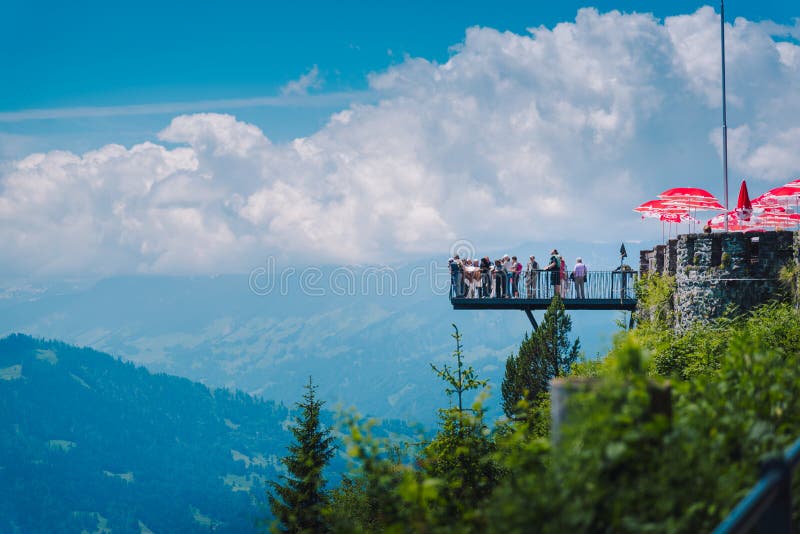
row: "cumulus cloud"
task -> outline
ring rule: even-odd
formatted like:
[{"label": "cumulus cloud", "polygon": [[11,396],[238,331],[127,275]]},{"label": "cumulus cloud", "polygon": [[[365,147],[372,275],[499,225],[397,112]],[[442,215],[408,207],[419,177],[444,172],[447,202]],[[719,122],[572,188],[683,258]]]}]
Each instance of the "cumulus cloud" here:
[{"label": "cumulus cloud", "polygon": [[[447,251],[454,239],[469,238],[480,247],[513,245],[525,241],[571,239],[600,240],[641,239],[651,233],[629,210],[670,186],[699,184],[719,194],[719,47],[716,39],[719,19],[709,7],[692,14],[658,20],[650,15],[580,10],[574,22],[530,29],[525,35],[471,27],[445,64],[414,57],[369,78],[370,87],[380,98],[376,105],[354,104],[331,117],[315,134],[286,143],[272,143],[258,127],[226,114],[178,115],[158,135],[159,143],[144,143],[128,148],[112,144],[82,155],[60,152],[31,155],[0,171],[0,234],[6,271],[50,274],[144,272],[214,272],[250,269],[268,254],[286,255],[296,261],[387,261]],[[729,28],[729,74],[732,171],[774,186],[800,174],[800,91],[800,47],[773,37],[795,29],[737,19]],[[317,82],[317,67],[295,83],[288,91],[305,91]]]}]

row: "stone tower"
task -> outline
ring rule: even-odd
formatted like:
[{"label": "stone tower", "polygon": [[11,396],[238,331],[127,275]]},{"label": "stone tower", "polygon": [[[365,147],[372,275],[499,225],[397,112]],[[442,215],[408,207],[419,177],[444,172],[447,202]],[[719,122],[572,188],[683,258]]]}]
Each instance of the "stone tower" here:
[{"label": "stone tower", "polygon": [[797,260],[798,233],[786,231],[772,231],[756,233],[685,234],[653,249],[642,251],[640,257],[640,270],[641,274],[657,272],[675,277],[676,286],[672,303],[675,314],[675,329],[681,332],[697,321],[706,321],[721,316],[731,305],[743,311],[768,301],[781,293],[779,274],[782,267]]}]

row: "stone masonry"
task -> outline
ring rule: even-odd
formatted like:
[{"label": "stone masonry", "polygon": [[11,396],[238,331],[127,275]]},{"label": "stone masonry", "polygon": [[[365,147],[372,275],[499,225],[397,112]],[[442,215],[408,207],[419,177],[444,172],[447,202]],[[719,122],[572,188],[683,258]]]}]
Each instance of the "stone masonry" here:
[{"label": "stone masonry", "polygon": [[724,233],[680,235],[666,244],[657,246],[652,250],[640,252],[640,272],[659,273],[675,276],[676,288],[672,302],[675,313],[675,329],[682,332],[695,321],[706,321],[720,316],[731,307],[744,311],[767,301],[779,294],[781,289],[778,277],[782,266],[798,261],[797,253],[800,243],[800,234],[787,231],[773,231],[760,233]]}]

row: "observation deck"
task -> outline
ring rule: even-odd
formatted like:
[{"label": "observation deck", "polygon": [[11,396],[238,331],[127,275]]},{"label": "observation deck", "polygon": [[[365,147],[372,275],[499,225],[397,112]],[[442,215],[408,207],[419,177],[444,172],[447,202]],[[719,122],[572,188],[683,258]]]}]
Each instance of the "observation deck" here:
[{"label": "observation deck", "polygon": [[[536,328],[536,324],[531,312],[537,310],[546,310],[555,294],[554,275],[553,271],[535,270],[530,277],[521,272],[518,281],[510,276],[492,273],[481,275],[480,271],[467,268],[464,272],[451,275],[450,300],[454,310],[523,310]],[[579,284],[570,279],[564,280],[558,279],[562,286],[559,291],[566,310],[606,310],[635,311],[637,304],[635,287],[639,272],[615,270],[616,271],[589,271],[583,286],[583,294],[579,294]]]}]

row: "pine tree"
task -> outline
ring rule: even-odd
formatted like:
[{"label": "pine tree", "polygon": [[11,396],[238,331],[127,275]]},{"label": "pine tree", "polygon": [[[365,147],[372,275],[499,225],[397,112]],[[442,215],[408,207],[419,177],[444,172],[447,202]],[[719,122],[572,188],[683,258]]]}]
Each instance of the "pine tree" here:
[{"label": "pine tree", "polygon": [[503,410],[510,419],[518,416],[518,405],[523,399],[534,404],[541,394],[547,391],[549,382],[554,378],[568,374],[573,363],[578,359],[580,348],[579,338],[571,344],[569,337],[572,327],[572,322],[560,297],[555,295],[545,313],[541,325],[530,337],[526,336],[521,345],[517,355],[510,355],[506,363],[506,371],[501,387]]},{"label": "pine tree", "polygon": [[499,478],[499,470],[492,458],[495,445],[484,419],[485,412],[479,399],[471,408],[464,408],[463,393],[485,387],[489,381],[479,379],[472,366],[464,366],[461,335],[454,324],[456,348],[453,355],[456,360],[455,370],[445,364],[441,369],[431,365],[435,372],[447,385],[445,389],[448,396],[457,395],[458,406],[439,410],[440,420],[439,431],[431,442],[424,448],[420,461],[426,474],[440,481],[438,488],[440,500],[436,509],[437,522],[444,525],[467,524],[477,531],[485,530],[484,518],[475,513],[475,509],[489,497]]},{"label": "pine tree", "polygon": [[270,508],[276,519],[275,530],[282,532],[322,532],[327,531],[322,513],[327,500],[323,470],[335,452],[334,439],[328,429],[322,427],[320,420],[320,412],[324,402],[316,398],[316,387],[309,376],[309,381],[305,388],[304,401],[295,405],[300,410],[292,430],[295,442],[288,447],[290,453],[280,460],[288,470],[288,475],[280,477],[280,482],[269,482],[273,492],[268,495]]},{"label": "pine tree", "polygon": [[456,368],[454,369],[446,364],[443,365],[441,369],[432,364],[431,366],[437,376],[448,384],[445,391],[448,396],[456,395],[458,400],[458,412],[463,414],[463,394],[471,390],[475,390],[486,386],[489,381],[477,379],[477,374],[471,366],[464,367],[463,358],[463,348],[461,344],[461,336],[456,325],[452,324],[455,332],[450,336],[454,338],[456,344],[456,348],[452,354],[456,360]]},{"label": "pine tree", "polygon": [[545,346],[536,332],[530,337],[526,334],[519,348],[517,355],[510,355],[507,360],[505,374],[501,387],[502,406],[505,414],[510,418],[517,416],[519,402],[524,399],[533,403],[542,393],[547,391],[552,374],[549,370],[548,359],[545,354]]},{"label": "pine tree", "polygon": [[552,379],[569,374],[572,365],[577,361],[580,350],[580,342],[579,337],[570,345],[569,335],[572,329],[572,320],[566,312],[564,304],[559,296],[555,296],[544,315],[542,323],[536,333],[544,346],[544,352]]}]

